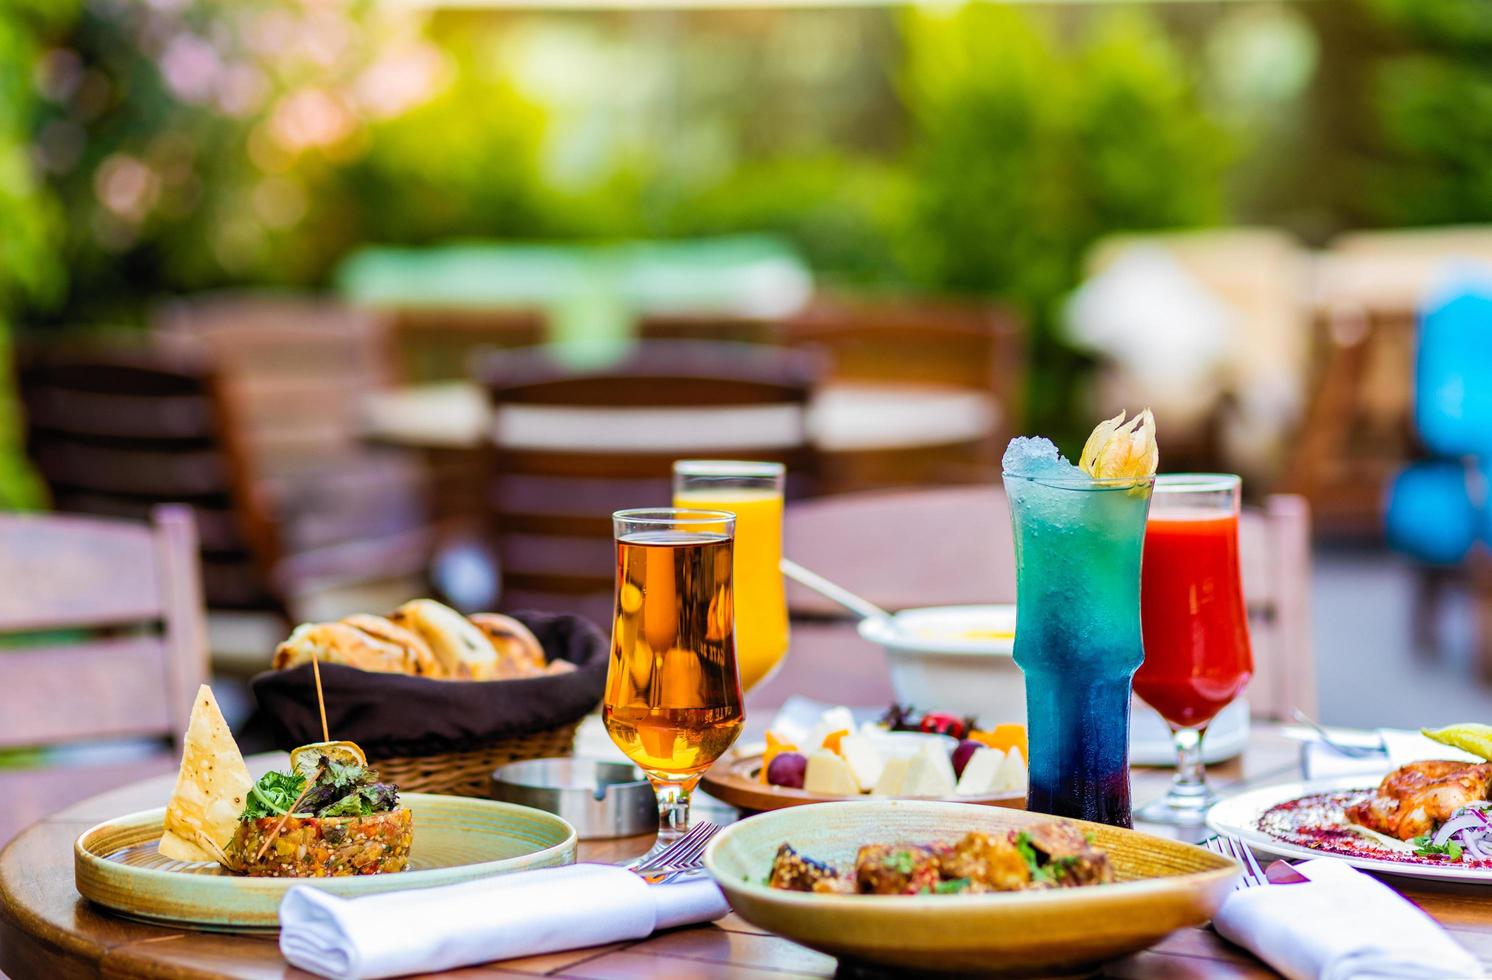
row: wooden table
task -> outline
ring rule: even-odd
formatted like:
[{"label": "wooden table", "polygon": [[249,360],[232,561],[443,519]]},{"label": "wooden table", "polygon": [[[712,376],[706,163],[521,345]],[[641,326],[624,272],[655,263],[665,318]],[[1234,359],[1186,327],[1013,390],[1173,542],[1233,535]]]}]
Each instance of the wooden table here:
[{"label": "wooden table", "polygon": [[[74,889],[71,848],[76,837],[95,822],[159,804],[168,797],[174,778],[148,780],[95,798],[61,812],[21,834],[0,855],[0,968],[14,980],[47,977],[282,978],[311,976],[284,963],[274,938],[210,934],[134,923],[95,909]],[[780,979],[833,976],[834,959],[757,929],[733,914],[713,924],[679,929],[645,940],[515,960],[445,974],[452,977],[515,977],[616,978],[662,976]],[[1250,954],[1221,940],[1209,928],[1179,931],[1148,951],[1110,965],[1104,977],[1228,978],[1268,977],[1275,975]],[[1492,900],[1485,887],[1416,885],[1405,885],[1402,891],[1451,929],[1485,964],[1492,965]],[[1212,776],[1221,787],[1234,788],[1290,778],[1297,774],[1297,746],[1272,729],[1256,730],[1244,758],[1213,768]],[[641,852],[650,841],[635,839],[581,845],[581,860],[617,861]],[[1170,773],[1156,770],[1135,770],[1135,799],[1144,802],[1163,793]],[[257,773],[279,761],[272,755],[250,758],[250,769]]]}]

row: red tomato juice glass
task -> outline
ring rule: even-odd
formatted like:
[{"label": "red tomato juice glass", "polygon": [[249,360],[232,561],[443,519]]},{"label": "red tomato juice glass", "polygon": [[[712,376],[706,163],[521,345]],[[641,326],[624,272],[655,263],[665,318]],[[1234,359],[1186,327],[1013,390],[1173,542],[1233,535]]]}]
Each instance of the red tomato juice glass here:
[{"label": "red tomato juice glass", "polygon": [[1159,713],[1171,727],[1177,750],[1177,771],[1167,796],[1140,810],[1138,819],[1171,824],[1199,824],[1215,796],[1206,784],[1201,749],[1207,726],[1219,711],[1239,695],[1252,675],[1253,667],[1239,567],[1240,477],[1228,474],[1175,474],[1156,477],[1148,520],[1142,562],[1141,607],[1144,660],[1134,678],[1134,692]]}]

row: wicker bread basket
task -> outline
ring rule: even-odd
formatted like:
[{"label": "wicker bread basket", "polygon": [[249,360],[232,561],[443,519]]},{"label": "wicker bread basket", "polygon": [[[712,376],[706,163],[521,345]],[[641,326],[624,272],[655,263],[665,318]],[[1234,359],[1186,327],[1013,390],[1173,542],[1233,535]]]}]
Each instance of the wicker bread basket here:
[{"label": "wicker bread basket", "polygon": [[478,797],[487,797],[491,788],[491,774],[497,768],[508,763],[530,759],[568,756],[572,754],[573,740],[579,722],[571,722],[551,729],[505,739],[479,749],[422,756],[410,756],[370,759],[369,764],[377,769],[381,778],[395,783],[403,791]]},{"label": "wicker bread basket", "polygon": [[[320,666],[330,737],[359,743],[380,775],[404,791],[487,797],[492,770],[511,761],[571,755],[577,724],[600,703],[606,677],[608,642],[596,626],[575,616],[536,613],[516,613],[541,641],[548,659],[566,659],[577,666],[573,672],[504,681],[445,681],[399,674],[370,672],[334,663]],[[309,663],[288,669],[264,672],[253,680],[254,693],[274,733],[277,746],[286,750],[322,739],[318,707]]]}]

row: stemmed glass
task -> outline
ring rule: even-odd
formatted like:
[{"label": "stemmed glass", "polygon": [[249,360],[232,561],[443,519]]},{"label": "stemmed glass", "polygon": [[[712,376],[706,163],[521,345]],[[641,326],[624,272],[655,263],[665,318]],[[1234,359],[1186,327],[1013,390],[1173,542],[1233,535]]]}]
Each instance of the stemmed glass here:
[{"label": "stemmed glass", "polygon": [[736,574],[734,581],[738,607],[743,611],[737,626],[737,656],[743,690],[750,690],[772,673],[788,652],[789,630],[784,581],[781,571],[784,465],[772,462],[709,460],[680,460],[673,464],[673,503],[675,507],[709,508],[733,513],[736,517],[734,548]]},{"label": "stemmed glass", "polygon": [[616,556],[614,623],[602,720],[613,742],[647,775],[659,800],[660,824],[656,845],[638,861],[646,861],[688,832],[690,794],[701,776],[737,739],[745,717],[735,655],[733,579],[734,516],[728,512],[667,508],[617,511],[613,516]]},{"label": "stemmed glass", "polygon": [[1172,731],[1177,751],[1177,770],[1167,796],[1143,808],[1138,815],[1142,820],[1172,824],[1198,824],[1215,797],[1205,780],[1201,745],[1211,719],[1243,690],[1254,671],[1239,569],[1240,477],[1229,474],[1173,474],[1156,478],[1147,526],[1142,567],[1142,622],[1145,658],[1134,679],[1134,691],[1166,720]]}]

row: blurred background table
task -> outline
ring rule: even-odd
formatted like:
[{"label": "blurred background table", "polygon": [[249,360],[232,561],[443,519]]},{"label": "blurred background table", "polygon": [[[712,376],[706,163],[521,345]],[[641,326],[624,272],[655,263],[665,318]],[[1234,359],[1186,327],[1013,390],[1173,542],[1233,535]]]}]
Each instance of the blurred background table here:
[{"label": "blurred background table", "polygon": [[[130,922],[96,909],[78,895],[73,884],[72,841],[98,821],[161,804],[169,795],[174,775],[143,781],[72,806],[22,833],[0,856],[0,969],[17,980],[32,977],[143,977],[188,980],[310,977],[284,963],[273,937],[212,934]],[[449,976],[609,978],[688,975],[702,978],[833,977],[837,963],[831,958],[761,931],[733,914],[715,923],[675,930],[644,940],[533,957],[456,971]],[[1223,941],[1209,928],[1180,930],[1149,950],[1107,966],[1101,975],[1111,977],[1262,978],[1276,975],[1249,954]],[[1492,967],[1492,899],[1485,888],[1405,883],[1395,885],[1453,931],[1457,938]],[[1272,727],[1256,728],[1244,757],[1213,768],[1209,775],[1224,792],[1296,777],[1300,747]],[[643,851],[651,841],[641,837],[580,845],[580,860],[618,862]],[[1134,772],[1135,799],[1144,801],[1162,794],[1171,775],[1166,770],[1138,769]],[[695,810],[718,821],[736,818],[733,810],[703,798]],[[282,754],[264,754],[247,759],[255,773],[283,761]],[[1165,828],[1142,826],[1153,833],[1172,833]]]}]

